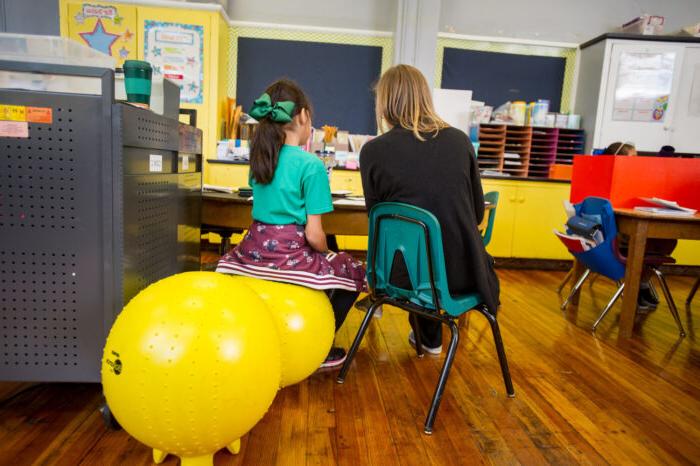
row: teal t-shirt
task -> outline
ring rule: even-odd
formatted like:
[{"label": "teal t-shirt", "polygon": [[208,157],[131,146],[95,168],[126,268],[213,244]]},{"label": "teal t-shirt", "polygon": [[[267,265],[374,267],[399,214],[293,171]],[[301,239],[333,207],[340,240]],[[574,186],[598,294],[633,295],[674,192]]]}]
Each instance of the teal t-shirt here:
[{"label": "teal t-shirt", "polygon": [[307,152],[296,146],[284,145],[280,151],[277,165],[272,182],[268,184],[259,184],[251,178],[250,182],[253,190],[253,204],[252,215],[253,219],[263,223],[278,225],[292,224],[305,225],[307,221],[307,215],[323,214],[333,211],[333,206],[328,177],[322,161],[314,155]]}]

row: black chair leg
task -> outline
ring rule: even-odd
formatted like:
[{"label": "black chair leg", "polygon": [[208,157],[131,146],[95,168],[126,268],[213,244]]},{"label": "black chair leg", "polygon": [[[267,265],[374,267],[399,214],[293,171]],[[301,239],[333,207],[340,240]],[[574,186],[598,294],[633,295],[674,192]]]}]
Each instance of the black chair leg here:
[{"label": "black chair leg", "polygon": [[339,385],[343,383],[351,364],[358,349],[375,311],[384,302],[381,299],[371,304],[372,305],[368,309],[354,340],[348,352],[346,359],[336,380]]},{"label": "black chair leg", "polygon": [[692,301],[700,285],[700,278],[698,278],[695,282],[686,300],[686,304],[690,304]]},{"label": "black chair leg", "polygon": [[413,313],[409,313],[409,322],[414,334],[414,337],[416,345],[415,347],[416,351],[417,357],[422,358],[424,355],[421,333],[420,332],[420,328],[417,315]]},{"label": "black chair leg", "polygon": [[451,337],[447,353],[439,378],[438,382],[424,426],[424,433],[429,435],[432,434],[433,426],[441,401],[452,364],[456,353],[459,337],[459,330],[455,320],[451,319],[445,323],[450,327]]},{"label": "black chair leg", "polygon": [[491,314],[488,310],[481,310],[482,314],[487,318],[491,327],[497,352],[507,394],[507,396],[511,398],[515,396],[514,388],[512,382],[505,351],[498,322],[496,316]]}]

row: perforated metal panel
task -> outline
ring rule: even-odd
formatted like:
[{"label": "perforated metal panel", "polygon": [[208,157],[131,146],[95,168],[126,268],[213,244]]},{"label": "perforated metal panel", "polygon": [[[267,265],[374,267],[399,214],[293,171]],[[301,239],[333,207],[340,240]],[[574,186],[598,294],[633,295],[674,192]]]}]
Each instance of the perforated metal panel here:
[{"label": "perforated metal panel", "polygon": [[80,365],[79,349],[80,329],[79,316],[81,315],[78,294],[77,262],[75,253],[55,251],[51,252],[32,250],[0,251],[0,350],[2,366],[19,368],[48,367],[59,370],[72,369]]},{"label": "perforated metal panel", "polygon": [[178,195],[177,174],[160,174],[156,175],[135,175],[124,177],[124,303],[126,303],[141,290],[152,283],[175,273],[177,260],[177,207]]},{"label": "perforated metal panel", "polygon": [[0,138],[0,314],[0,379],[19,380],[98,380],[101,346],[104,336],[103,259],[100,241],[103,222],[101,168],[107,156],[102,150],[102,126],[103,104],[100,96],[75,96],[34,92],[1,90],[0,103],[52,108],[52,124],[29,123],[29,138]]}]

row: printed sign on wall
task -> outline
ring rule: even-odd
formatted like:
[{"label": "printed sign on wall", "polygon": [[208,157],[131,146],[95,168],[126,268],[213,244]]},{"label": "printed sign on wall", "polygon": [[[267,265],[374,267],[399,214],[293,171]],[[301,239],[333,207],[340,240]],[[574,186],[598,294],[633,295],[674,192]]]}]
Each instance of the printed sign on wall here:
[{"label": "printed sign on wall", "polygon": [[153,65],[154,75],[169,79],[178,84],[181,90],[181,102],[186,103],[201,104],[203,100],[203,26],[199,25],[182,24],[145,20],[144,25],[144,58]]},{"label": "printed sign on wall", "polygon": [[72,3],[68,4],[69,18],[69,37],[94,49],[114,57],[117,61],[117,66],[121,66],[126,59],[137,59],[136,7],[130,6],[92,3]]},{"label": "printed sign on wall", "polygon": [[622,121],[653,122],[663,122],[668,111],[668,102],[672,83],[675,58],[675,53],[621,53],[614,99],[613,114],[613,120]]}]

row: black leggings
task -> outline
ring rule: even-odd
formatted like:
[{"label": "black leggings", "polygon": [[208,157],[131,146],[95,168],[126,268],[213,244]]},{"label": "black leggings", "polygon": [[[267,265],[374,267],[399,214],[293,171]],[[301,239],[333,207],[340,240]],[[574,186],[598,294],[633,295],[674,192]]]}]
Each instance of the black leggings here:
[{"label": "black leggings", "polygon": [[346,317],[359,295],[359,292],[340,289],[326,290],[333,309],[335,320],[335,327],[336,333],[342,325]]}]

